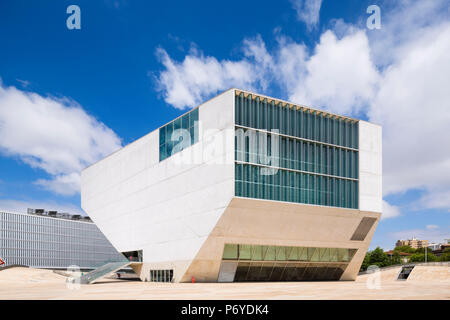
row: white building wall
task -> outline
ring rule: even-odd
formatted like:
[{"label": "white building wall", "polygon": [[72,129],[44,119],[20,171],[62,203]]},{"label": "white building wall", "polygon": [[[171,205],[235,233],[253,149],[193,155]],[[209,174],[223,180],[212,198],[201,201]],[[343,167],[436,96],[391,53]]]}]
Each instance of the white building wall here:
[{"label": "white building wall", "polygon": [[382,130],[381,126],[364,121],[359,121],[359,209],[363,211],[382,212]]},{"label": "white building wall", "polygon": [[192,260],[230,201],[234,193],[234,111],[234,90],[229,90],[199,106],[200,135],[199,142],[159,163],[159,130],[154,131],[86,169],[82,173],[82,184],[81,196],[83,208],[116,248],[120,251],[143,250],[144,262]]}]

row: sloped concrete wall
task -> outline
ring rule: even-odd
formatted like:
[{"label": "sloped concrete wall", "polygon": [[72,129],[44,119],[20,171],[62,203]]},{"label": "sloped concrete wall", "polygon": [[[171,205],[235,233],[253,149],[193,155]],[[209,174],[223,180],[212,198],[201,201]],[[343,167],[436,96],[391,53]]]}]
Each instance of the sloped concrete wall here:
[{"label": "sloped concrete wall", "polygon": [[409,276],[407,281],[445,281],[450,283],[450,269],[449,265],[416,265]]},{"label": "sloped concrete wall", "polygon": [[262,200],[235,197],[233,199],[193,261],[182,280],[187,282],[193,276],[200,281],[209,282],[217,281],[225,243],[291,246],[345,248],[352,248],[358,250],[342,276],[340,280],[355,280],[368,246],[377,224],[373,225],[371,230],[364,241],[354,241],[350,240],[362,217],[367,216],[379,219],[380,214],[372,212],[362,212],[358,210],[292,203],[276,201]]},{"label": "sloped concrete wall", "polygon": [[[380,280],[381,282],[386,281],[397,281],[398,276],[402,268],[401,266],[394,266],[396,267],[391,267],[382,269],[381,268],[379,272]],[[358,275],[356,279],[357,282],[366,282],[369,278],[374,276],[374,274],[372,273],[365,273],[367,274]]]}]

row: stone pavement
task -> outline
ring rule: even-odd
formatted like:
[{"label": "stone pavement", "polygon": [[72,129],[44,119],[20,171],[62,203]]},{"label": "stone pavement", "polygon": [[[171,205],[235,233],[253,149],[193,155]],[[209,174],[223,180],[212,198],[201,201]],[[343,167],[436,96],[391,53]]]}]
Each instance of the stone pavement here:
[{"label": "stone pavement", "polygon": [[450,281],[446,280],[432,281],[427,280],[403,281],[392,280],[393,277],[381,277],[379,289],[368,289],[366,281],[369,275],[361,276],[355,281],[323,282],[292,282],[240,283],[198,283],[194,284],[186,283],[155,283],[135,281],[105,279],[91,285],[81,285],[72,289],[66,285],[64,276],[56,274],[49,270],[26,268],[11,268],[0,272],[0,299],[167,299],[171,300],[180,299],[312,299],[450,299]]}]

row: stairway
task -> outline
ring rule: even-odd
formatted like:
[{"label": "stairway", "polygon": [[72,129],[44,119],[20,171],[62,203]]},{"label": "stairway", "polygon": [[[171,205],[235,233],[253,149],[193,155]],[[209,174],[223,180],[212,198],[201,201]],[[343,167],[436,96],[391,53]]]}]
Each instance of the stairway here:
[{"label": "stairway", "polygon": [[134,262],[132,262],[127,260],[125,261],[115,262],[111,262],[104,265],[90,272],[83,275],[79,278],[81,284],[91,284],[125,267],[129,265]]}]

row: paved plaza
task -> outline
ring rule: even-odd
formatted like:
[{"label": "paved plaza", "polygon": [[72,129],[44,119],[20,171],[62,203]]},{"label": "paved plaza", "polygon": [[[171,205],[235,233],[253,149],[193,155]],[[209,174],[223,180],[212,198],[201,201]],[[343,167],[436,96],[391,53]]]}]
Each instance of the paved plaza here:
[{"label": "paved plaza", "polygon": [[361,276],[355,281],[317,282],[215,283],[157,283],[108,279],[104,279],[95,284],[73,287],[67,286],[65,277],[48,270],[25,268],[11,268],[0,272],[0,299],[161,299],[165,300],[188,299],[346,299],[356,300],[361,299],[450,299],[450,280],[423,280],[397,281],[388,276],[380,277],[379,290],[373,278],[367,285],[368,275]]}]

